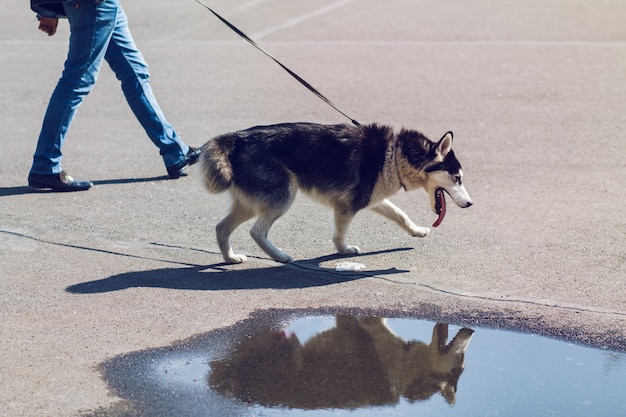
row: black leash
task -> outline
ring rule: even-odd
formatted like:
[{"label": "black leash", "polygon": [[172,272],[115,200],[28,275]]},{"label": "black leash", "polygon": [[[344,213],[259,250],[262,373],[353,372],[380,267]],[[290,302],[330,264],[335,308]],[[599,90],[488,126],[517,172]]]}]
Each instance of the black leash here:
[{"label": "black leash", "polygon": [[350,120],[354,125],[358,126],[362,125],[360,123],[342,111],[333,103],[311,85],[290,69],[283,64],[261,47],[253,40],[227,20],[221,16],[200,0],[194,0],[208,10],[227,26],[250,44],[270,58],[304,86],[318,97],[329,105],[338,112]]}]

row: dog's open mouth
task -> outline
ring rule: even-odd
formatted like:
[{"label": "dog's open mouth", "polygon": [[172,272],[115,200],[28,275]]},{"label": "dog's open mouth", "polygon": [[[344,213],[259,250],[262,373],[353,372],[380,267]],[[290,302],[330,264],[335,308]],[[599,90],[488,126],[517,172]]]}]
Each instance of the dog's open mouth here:
[{"label": "dog's open mouth", "polygon": [[438,227],[444,219],[446,212],[446,203],[444,189],[442,188],[437,188],[435,191],[435,196],[436,200],[435,207],[435,211],[437,212],[438,216],[437,220],[432,224],[432,227]]}]

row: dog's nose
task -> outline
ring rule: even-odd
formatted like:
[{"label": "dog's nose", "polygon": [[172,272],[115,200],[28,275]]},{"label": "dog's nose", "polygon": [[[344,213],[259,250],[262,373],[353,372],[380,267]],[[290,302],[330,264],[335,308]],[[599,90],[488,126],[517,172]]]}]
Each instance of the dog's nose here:
[{"label": "dog's nose", "polygon": [[472,201],[468,201],[465,206],[464,208],[467,208],[473,205],[473,202]]}]

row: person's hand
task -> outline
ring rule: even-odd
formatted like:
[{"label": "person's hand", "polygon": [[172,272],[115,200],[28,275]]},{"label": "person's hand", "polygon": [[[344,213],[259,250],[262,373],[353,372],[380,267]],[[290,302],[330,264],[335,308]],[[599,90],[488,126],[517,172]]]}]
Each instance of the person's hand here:
[{"label": "person's hand", "polygon": [[56,18],[40,17],[38,29],[48,34],[48,36],[52,36],[56,33],[58,22],[58,18]]}]

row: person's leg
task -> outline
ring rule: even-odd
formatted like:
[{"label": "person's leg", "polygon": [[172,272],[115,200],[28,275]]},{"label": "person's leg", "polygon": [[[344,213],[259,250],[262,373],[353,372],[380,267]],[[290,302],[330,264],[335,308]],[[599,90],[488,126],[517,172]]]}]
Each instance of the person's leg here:
[{"label": "person's leg", "polygon": [[153,143],[158,147],[162,156],[166,167],[171,167],[179,165],[185,161],[189,148],[179,136],[173,126],[169,124],[154,95],[149,82],[149,72],[148,67],[141,53],[137,48],[130,32],[126,15],[120,5],[114,31],[106,53],[105,58],[121,83],[122,89],[129,106]]},{"label": "person's leg", "polygon": [[117,13],[117,1],[72,0],[63,4],[70,24],[70,33],[69,50],[62,75],[51,97],[44,119],[31,169],[31,174],[46,175],[57,174],[61,172],[62,146],[77,109],[96,81],[102,61],[114,27]]}]

